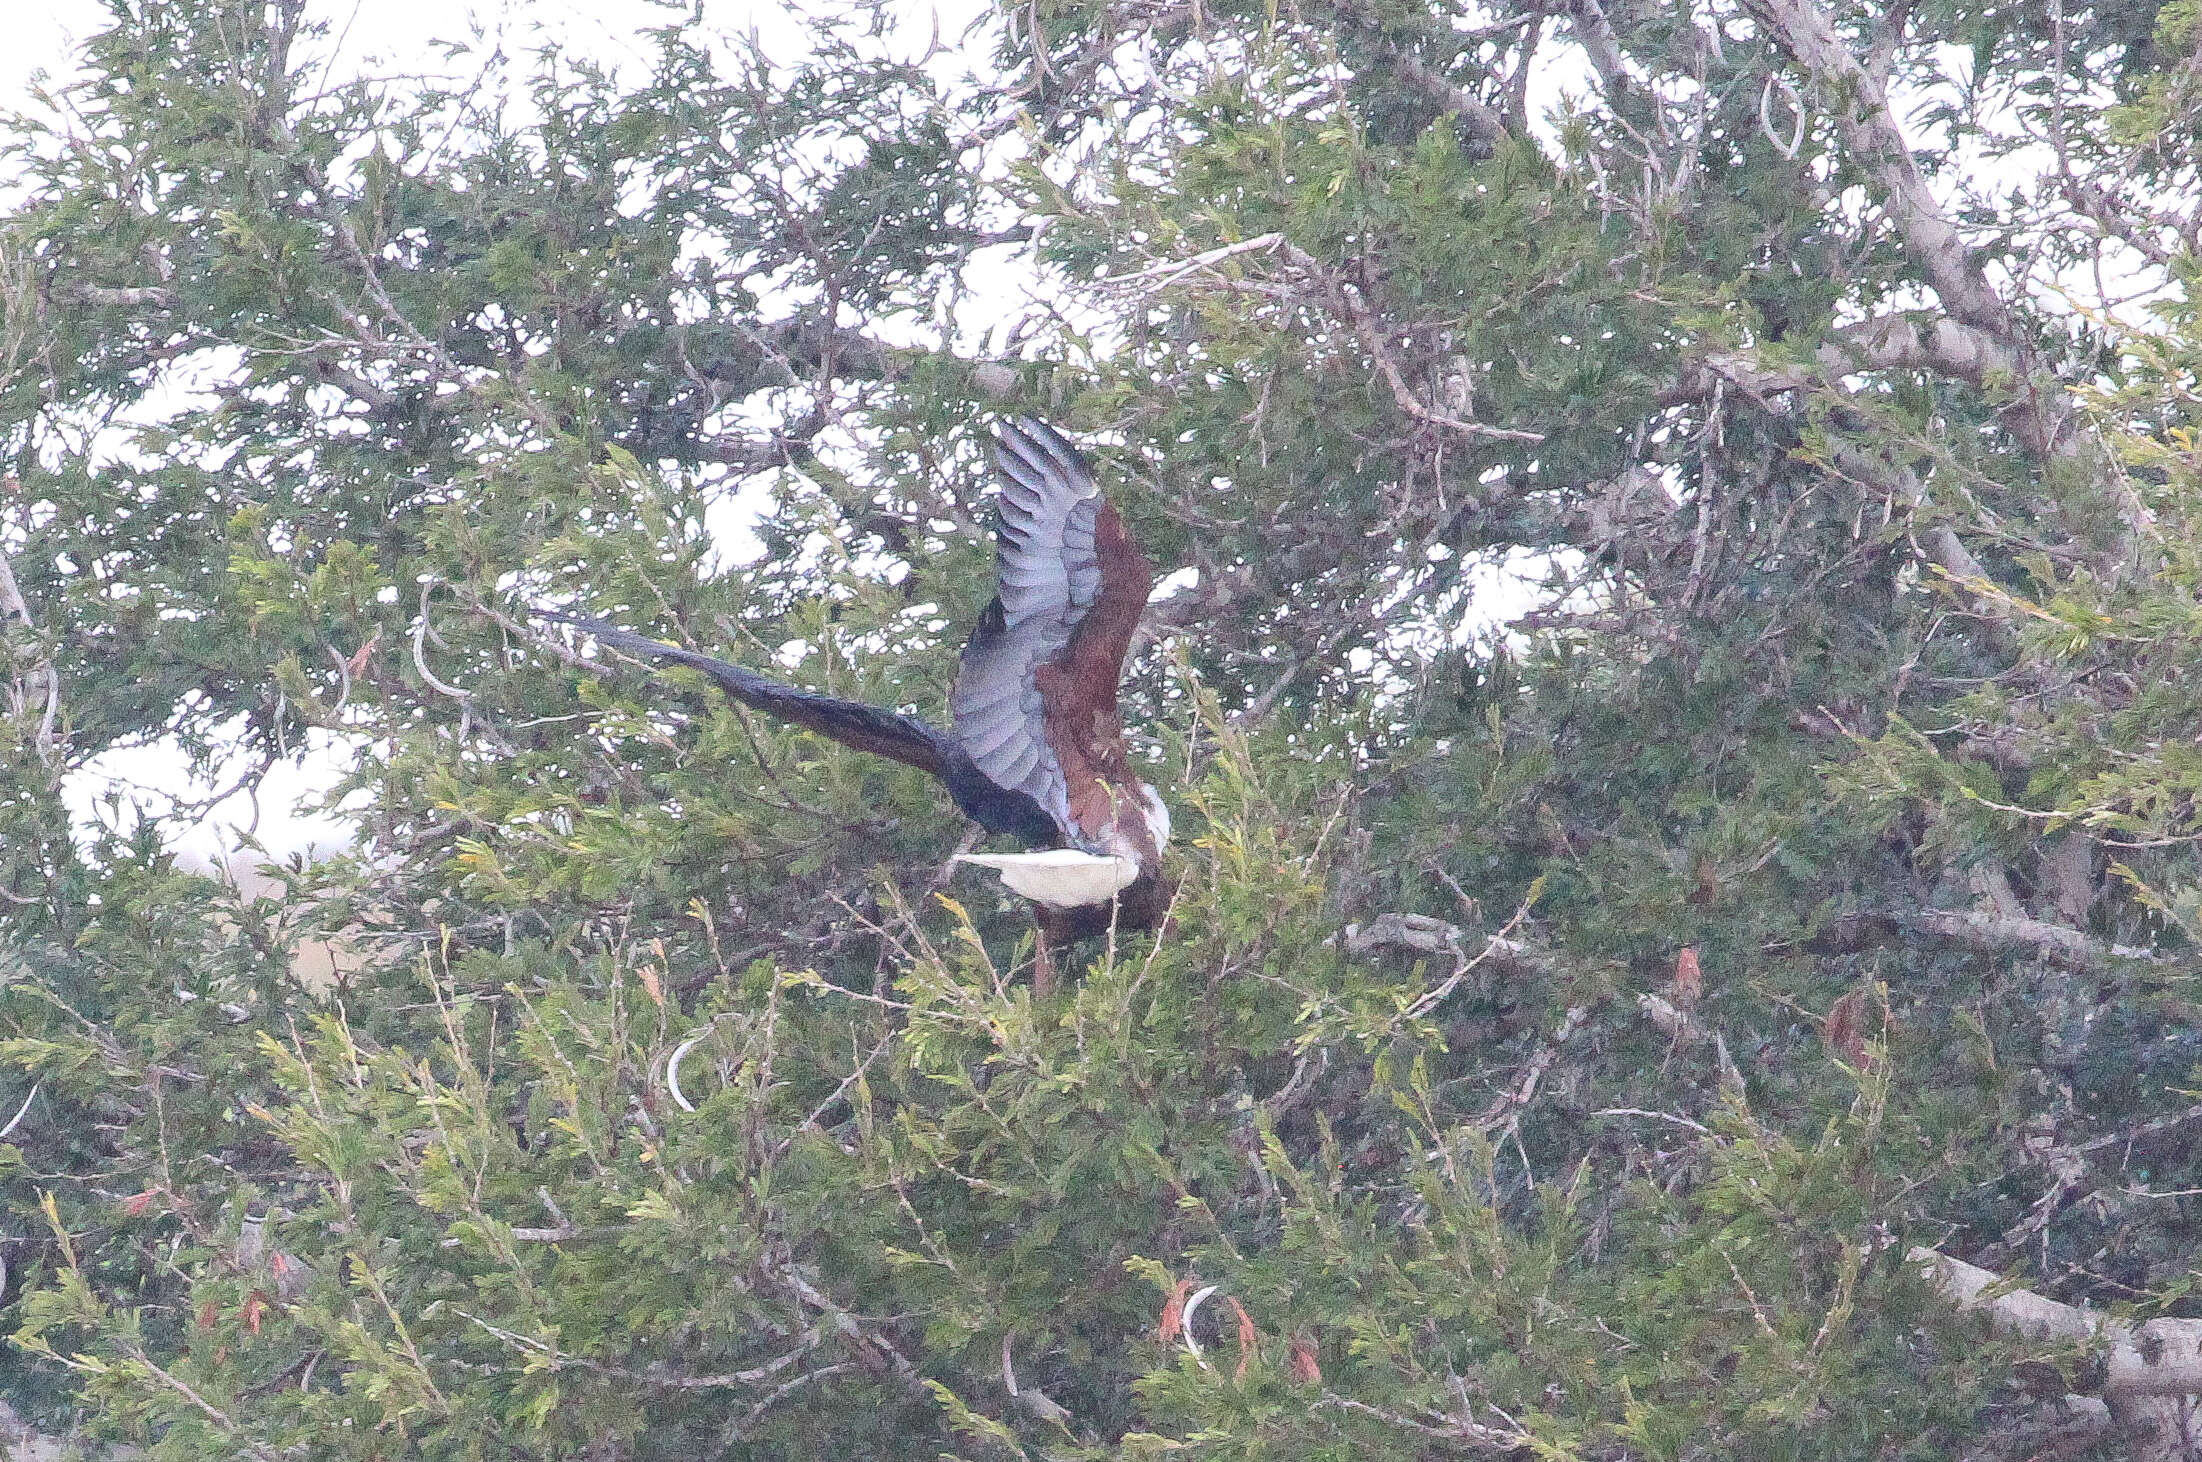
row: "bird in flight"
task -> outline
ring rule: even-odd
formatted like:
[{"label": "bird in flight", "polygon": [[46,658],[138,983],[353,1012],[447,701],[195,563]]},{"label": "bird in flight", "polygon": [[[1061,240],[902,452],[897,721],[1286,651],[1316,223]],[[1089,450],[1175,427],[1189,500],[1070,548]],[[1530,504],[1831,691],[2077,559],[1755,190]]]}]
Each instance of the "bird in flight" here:
[{"label": "bird in flight", "polygon": [[780,684],[743,667],[642,636],[598,619],[544,609],[538,615],[580,627],[606,648],[695,668],[743,704],[850,746],[916,767],[942,782],[961,811],[990,833],[1015,838],[1025,852],[957,855],[960,861],[987,867],[1032,903],[1039,930],[1034,985],[1045,996],[1054,984],[1050,947],[1112,928],[1149,929],[1161,923],[1171,894],[1160,868],[1170,820],[1156,789],[1134,775],[1119,718],[1119,687],[1126,650],[1148,599],[1154,572],[1099,489],[1082,454],[1051,426],[1024,417],[1002,427],[993,454],[1001,485],[997,539],[998,588],[962,651],[951,698],[952,729],[944,732],[917,717]]}]

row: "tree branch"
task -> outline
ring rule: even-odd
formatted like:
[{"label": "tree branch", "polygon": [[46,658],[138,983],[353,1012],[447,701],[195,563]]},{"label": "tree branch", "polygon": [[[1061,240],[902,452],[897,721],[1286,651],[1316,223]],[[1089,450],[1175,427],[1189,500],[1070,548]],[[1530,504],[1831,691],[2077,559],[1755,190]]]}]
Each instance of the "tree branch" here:
[{"label": "tree branch", "polygon": [[[1424,954],[1449,953],[1459,956],[1469,935],[1457,926],[1425,915],[1386,913],[1364,925],[1348,924],[1342,941],[1347,953],[1362,955],[1384,948],[1396,948]],[[1525,942],[1497,935],[1487,936],[1478,959],[1500,973],[1552,977],[1553,968],[1548,957]]]},{"label": "tree branch", "polygon": [[2151,950],[2101,941],[2078,930],[2026,915],[1976,910],[1924,910],[1909,921],[1918,932],[1990,953],[2017,951],[2033,953],[2069,970],[2100,971],[2119,961],[2161,962],[2162,956]]},{"label": "tree branch", "polygon": [[1844,376],[1879,370],[1923,370],[1959,379],[1979,389],[1988,389],[1998,376],[2017,377],[2025,363],[2018,352],[1990,333],[1947,317],[1935,318],[1907,312],[1841,326],[1831,331],[1809,362],[1767,362],[1755,349],[1721,350],[1696,354],[1686,362],[1674,386],[1661,395],[1663,406],[1702,400],[1719,381],[1739,389],[1770,411],[1781,411],[1765,399],[1790,392],[1832,386]]},{"label": "tree branch", "polygon": [[1787,50],[1814,81],[1843,138],[1883,192],[1908,249],[1947,309],[1960,320],[2004,340],[2017,338],[2006,304],[1988,288],[1972,253],[1933,196],[1894,117],[1884,87],[1835,32],[1830,15],[1811,0],[1748,0],[1748,8],[1769,26]]},{"label": "tree branch", "polygon": [[1420,1418],[1376,1406],[1326,1391],[1312,1409],[1333,1409],[1361,1414],[1393,1426],[1436,1440],[1460,1443],[1473,1450],[1511,1453],[1531,1446],[1533,1438],[1515,1427],[1496,1427],[1474,1421],[1471,1417],[1454,1415],[1424,1409]]},{"label": "tree branch", "polygon": [[2002,1276],[1919,1245],[1907,1251],[1907,1260],[1921,1267],[1934,1288],[1964,1311],[1984,1314],[1996,1330],[2028,1338],[2079,1343],[2103,1348],[2102,1391],[2105,1397],[2184,1396],[2202,1394],[2202,1319],[2163,1318],[2134,1325],[2112,1319],[2093,1310],[2056,1301],[2029,1290],[2008,1288]]},{"label": "tree branch", "polygon": [[[50,767],[56,762],[55,730],[60,706],[60,684],[58,672],[50,656],[42,655],[28,667],[28,676],[15,676],[8,688],[8,710],[11,717],[27,714],[31,702],[26,680],[42,681],[40,721],[32,739],[41,759]],[[0,553],[0,632],[13,622],[28,630],[35,628],[6,553]]]},{"label": "tree branch", "polygon": [[[1487,147],[1495,149],[1513,135],[1499,112],[1480,98],[1458,86],[1419,55],[1385,34],[1391,26],[1360,0],[1335,0],[1337,13],[1344,22],[1356,30],[1389,62],[1394,76],[1410,90],[1463,123],[1474,136]],[[1457,44],[1458,38],[1447,31],[1443,38]]]},{"label": "tree branch", "polygon": [[2069,416],[2055,383],[2036,380],[2024,334],[2007,304],[1987,285],[1977,258],[1932,193],[1892,112],[1884,83],[1838,36],[1828,13],[1812,0],[1745,0],[1810,77],[1845,144],[1872,177],[1912,259],[1951,315],[2008,353],[2022,397],[2006,413],[2011,425],[2030,450],[2047,456],[2062,449]]}]

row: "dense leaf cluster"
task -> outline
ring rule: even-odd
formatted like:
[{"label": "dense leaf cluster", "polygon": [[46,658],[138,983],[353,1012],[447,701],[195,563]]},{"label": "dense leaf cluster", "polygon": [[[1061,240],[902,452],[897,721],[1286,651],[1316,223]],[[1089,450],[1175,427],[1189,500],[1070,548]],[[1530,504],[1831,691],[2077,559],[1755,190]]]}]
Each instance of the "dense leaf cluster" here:
[{"label": "dense leaf cluster", "polygon": [[[2022,1454],[2105,1385],[2091,1358],[1963,1315],[1907,1255],[1936,1248],[2072,1302],[2195,1315],[2202,579],[2192,6],[1309,4],[1050,0],[987,18],[956,53],[852,11],[792,58],[669,22],[644,75],[559,53],[451,57],[449,77],[345,81],[305,4],[118,0],[61,109],[17,124],[0,247],[0,1033],[0,1195],[7,1401],[47,1429],[164,1458],[1233,1457],[1855,1458]],[[1092,444],[1127,519],[1169,578],[1134,654],[1125,701],[1180,831],[1170,926],[1085,947],[1082,978],[1035,1001],[1024,911],[942,866],[963,830],[925,779],[741,713],[691,676],[606,665],[527,617],[530,602],[597,612],[836,693],[940,716],[957,641],[991,591],[987,422],[1036,410]],[[338,758],[353,848],[252,891],[180,870],[166,839],[199,814],[189,798],[72,826],[63,797],[99,755],[157,744],[198,760],[214,786],[307,753]],[[2178,1456],[2159,1403],[2111,1395],[2100,1455]],[[2146,290],[2154,312],[2072,302],[2105,277]]]}]

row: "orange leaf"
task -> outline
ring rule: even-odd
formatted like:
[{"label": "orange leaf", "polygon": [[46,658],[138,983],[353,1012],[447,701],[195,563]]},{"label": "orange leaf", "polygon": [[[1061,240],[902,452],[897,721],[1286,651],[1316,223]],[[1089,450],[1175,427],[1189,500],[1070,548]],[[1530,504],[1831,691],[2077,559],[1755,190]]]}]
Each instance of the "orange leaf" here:
[{"label": "orange leaf", "polygon": [[1158,1326],[1158,1342],[1167,1347],[1180,1336],[1183,1330],[1183,1313],[1185,1299],[1197,1285],[1191,1277],[1177,1281],[1162,1310]]},{"label": "orange leaf", "polygon": [[212,1329],[217,1317],[217,1307],[212,1299],[201,1302],[196,1317],[197,1328],[202,1332]]},{"label": "orange leaf", "polygon": [[160,1192],[157,1187],[133,1195],[125,1200],[125,1211],[132,1217],[144,1216]]},{"label": "orange leaf", "polygon": [[250,1294],[240,1313],[249,1331],[256,1335],[260,1334],[263,1317],[268,1307],[268,1300],[264,1293],[255,1289]]},{"label": "orange leaf", "polygon": [[1303,1330],[1295,1335],[1290,1346],[1288,1356],[1288,1370],[1293,1381],[1300,1384],[1320,1384],[1322,1377],[1318,1362],[1315,1341]]},{"label": "orange leaf", "polygon": [[1852,1065],[1860,1065],[1865,1058],[1864,1029],[1866,998],[1864,989],[1854,989],[1837,1000],[1826,1016],[1823,1031],[1823,1041],[1828,1049],[1839,1054]]},{"label": "orange leaf", "polygon": [[361,645],[347,661],[345,667],[349,676],[356,677],[363,673],[373,652],[379,643],[380,633],[379,627],[365,643]]},{"label": "orange leaf", "polygon": [[1238,1341],[1241,1357],[1234,1373],[1234,1380],[1243,1379],[1258,1346],[1258,1333],[1248,1313],[1235,1297],[1227,1297],[1227,1302],[1236,1316]]},{"label": "orange leaf", "polygon": [[1673,995],[1675,1005],[1686,1011],[1694,1007],[1702,992],[1703,984],[1701,968],[1697,949],[1693,946],[1683,948],[1677,956],[1673,978]]}]

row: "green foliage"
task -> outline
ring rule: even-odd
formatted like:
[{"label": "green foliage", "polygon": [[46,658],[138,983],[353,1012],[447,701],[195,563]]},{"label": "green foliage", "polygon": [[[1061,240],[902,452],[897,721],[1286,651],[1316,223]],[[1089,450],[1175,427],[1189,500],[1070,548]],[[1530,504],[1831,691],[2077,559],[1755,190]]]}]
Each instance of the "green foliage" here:
[{"label": "green foliage", "polygon": [[[22,122],[0,241],[0,393],[13,479],[0,493],[0,547],[29,616],[0,618],[0,1106],[30,1098],[0,1152],[6,1399],[48,1428],[160,1457],[1859,1458],[1960,1456],[2030,1411],[2012,1363],[2080,1364],[1959,1316],[1906,1256],[1915,1244],[1973,1257],[2057,1297],[2193,1315],[2197,949],[2201,944],[2201,333],[2184,258],[2148,259],[2166,302],[2150,328],[1951,301],[1817,80],[1730,14],[1587,6],[1564,29],[1599,86],[1533,126],[1527,82],[1555,13],[1522,8],[1040,5],[988,21],[996,75],[964,77],[853,10],[790,61],[668,22],[642,70],[456,54],[482,84],[321,80],[316,25],[283,3],[118,5],[65,115]],[[1128,670],[1126,716],[1179,825],[1168,928],[1084,945],[1064,989],[1035,998],[1026,911],[942,870],[960,825],[925,778],[731,708],[697,677],[581,657],[526,607],[571,604],[831,692],[940,717],[956,648],[991,584],[983,448],[994,409],[1043,411],[1088,441],[1137,537],[1181,584]],[[2192,8],[2099,8],[2046,35],[2030,14],[1940,6],[1881,59],[1923,98],[1914,155],[1933,172],[1996,110],[2056,134],[2087,177],[2184,177]],[[335,747],[356,845],[255,892],[181,870],[166,845],[191,805],[72,823],[64,795],[100,754],[159,743],[228,778]],[[1963,218],[1971,276],[2016,278],[2078,257],[2039,201]],[[2070,48],[2104,59],[2101,94],[2066,84]],[[1932,359],[1946,325],[1993,362]],[[1953,47],[1979,60],[1969,92],[1936,70]]]}]

